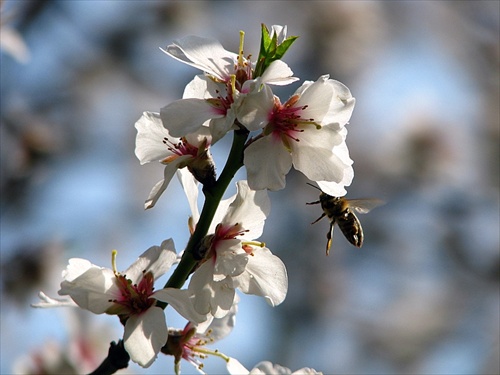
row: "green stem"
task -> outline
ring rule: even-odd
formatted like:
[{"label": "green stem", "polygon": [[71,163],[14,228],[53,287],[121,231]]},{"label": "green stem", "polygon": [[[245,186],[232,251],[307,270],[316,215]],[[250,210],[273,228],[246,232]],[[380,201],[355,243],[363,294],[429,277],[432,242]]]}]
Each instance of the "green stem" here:
[{"label": "green stem", "polygon": [[[214,185],[203,189],[205,200],[196,228],[189,241],[180,262],[163,288],[181,288],[199,261],[196,256],[197,251],[200,243],[207,234],[218,206],[228,186],[235,174],[243,165],[243,153],[246,140],[249,134],[247,130],[240,129],[235,131],[232,146],[225,167]],[[166,303],[158,301],[156,305],[165,309]]]}]

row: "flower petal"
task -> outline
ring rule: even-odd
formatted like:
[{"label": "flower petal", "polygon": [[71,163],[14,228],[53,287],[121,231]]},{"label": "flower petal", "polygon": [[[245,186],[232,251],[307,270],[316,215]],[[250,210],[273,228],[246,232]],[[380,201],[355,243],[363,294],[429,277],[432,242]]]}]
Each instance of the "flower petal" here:
[{"label": "flower petal", "polygon": [[268,67],[264,72],[261,77],[262,82],[267,84],[280,86],[290,84],[300,79],[296,77],[292,77],[293,72],[286,63],[280,60],[274,60]]},{"label": "flower petal", "polygon": [[234,194],[234,195],[226,199],[220,201],[209,228],[208,233],[209,234],[213,234],[215,231],[217,225],[223,221],[226,214],[229,208],[229,207],[234,200],[236,196],[236,194]]},{"label": "flower petal", "polygon": [[[349,186],[352,182],[354,175],[354,171],[352,166],[353,162],[350,158],[349,153],[347,146],[345,142],[344,142],[339,145],[334,147],[334,151],[335,153],[345,165],[349,165],[343,170],[343,177],[340,182],[330,181],[317,181],[318,185],[322,191],[329,195],[336,196],[344,196],[346,192],[345,186]],[[341,129],[341,133],[346,132],[345,128]]]},{"label": "flower petal", "polygon": [[191,211],[192,218],[194,225],[198,222],[200,215],[198,205],[198,198],[199,192],[198,183],[190,171],[186,168],[182,168],[177,171],[177,175],[180,181],[187,198]]},{"label": "flower petal", "polygon": [[347,191],[346,192],[345,186],[349,186],[352,182],[354,173],[352,166],[351,166],[344,170],[344,175],[343,179],[339,182],[327,181],[316,181],[320,189],[327,194],[332,196],[339,197],[346,195]]},{"label": "flower petal", "polygon": [[230,310],[229,313],[222,318],[214,319],[207,319],[207,321],[197,325],[197,334],[204,335],[208,333],[208,337],[211,342],[214,342],[222,339],[230,334],[233,329],[235,325],[236,319],[236,314],[238,310],[238,306],[239,298],[236,293],[233,305]]},{"label": "flower petal", "polygon": [[158,300],[168,303],[172,307],[183,317],[188,320],[195,323],[201,323],[207,320],[208,316],[204,314],[199,314],[195,309],[193,303],[194,299],[194,295],[187,290],[183,290],[172,288],[166,288],[157,291],[153,293],[153,297]]},{"label": "flower petal", "polygon": [[355,100],[352,96],[350,90],[340,82],[329,79],[328,84],[333,88],[333,95],[328,112],[322,121],[325,126],[327,124],[334,125],[338,128],[345,126],[348,122],[352,114],[355,104]]},{"label": "flower petal", "polygon": [[99,268],[86,259],[78,258],[71,258],[68,263],[67,267],[62,273],[62,275],[65,280],[70,282],[73,281],[80,276],[90,269],[95,267]]},{"label": "flower petal", "polygon": [[280,25],[272,25],[271,28],[270,37],[273,38],[275,34],[276,35],[278,44],[282,44],[285,39],[286,39],[287,31],[287,25],[282,26]]},{"label": "flower petal", "polygon": [[206,99],[215,98],[219,97],[223,93],[227,92],[227,86],[223,83],[216,82],[210,77],[206,75],[202,74],[203,75],[196,75],[186,86],[183,93],[183,99],[191,98]]},{"label": "flower petal", "polygon": [[174,42],[174,44],[170,45],[163,51],[178,60],[202,70],[224,81],[229,78],[229,72],[234,71],[234,65],[238,55],[224,49],[220,42],[214,39],[195,36],[188,36]]},{"label": "flower petal", "polygon": [[188,289],[191,293],[195,295],[194,308],[200,314],[205,315],[210,313],[217,318],[222,318],[229,312],[233,304],[235,297],[235,291],[232,285],[232,280],[229,276],[220,281],[213,281],[214,269],[213,261],[208,260],[199,267],[194,273],[191,279]]},{"label": "flower petal", "polygon": [[260,362],[251,370],[250,374],[253,375],[262,374],[285,375],[289,375],[291,371],[288,369],[284,367],[279,365],[275,365],[272,363],[268,361],[263,361],[261,362]]},{"label": "flower petal", "polygon": [[178,143],[179,139],[171,136],[163,126],[159,113],[148,112],[144,112],[142,116],[135,124],[137,131],[136,144],[135,153],[141,164],[144,164],[153,161],[159,161],[164,159],[172,153],[163,142],[164,138],[166,137],[174,144]]},{"label": "flower petal", "polygon": [[247,375],[251,373],[236,359],[231,357],[230,356],[229,360],[226,365],[229,374],[234,375]]},{"label": "flower petal", "polygon": [[151,307],[141,315],[133,315],[129,317],[125,325],[124,338],[124,346],[133,361],[141,366],[146,368],[150,366],[156,358],[158,353],[163,345],[165,345],[168,336],[168,332],[164,312],[160,307]]},{"label": "flower petal", "polygon": [[140,256],[127,270],[122,273],[124,275],[135,283],[138,283],[144,274],[151,271],[155,279],[156,279],[166,273],[177,260],[176,250],[172,239],[167,239],[162,242],[161,246],[152,246],[142,254]]},{"label": "flower petal", "polygon": [[319,78],[317,81],[312,83],[306,82],[297,90],[295,94],[299,94],[300,98],[295,105],[297,107],[304,106],[305,108],[301,114],[301,118],[312,118],[316,123],[321,124],[323,123],[323,119],[327,114],[334,94],[332,86],[328,82],[328,74]]},{"label": "flower petal", "polygon": [[319,372],[311,368],[309,368],[305,367],[295,371],[290,375],[323,375],[323,373],[321,372]]},{"label": "flower petal", "polygon": [[336,129],[329,127],[323,127],[320,129],[308,128],[299,135],[299,142],[295,142],[291,143],[293,164],[295,168],[303,173],[311,180],[316,181],[332,181],[339,182],[342,180],[344,171],[349,165],[345,164],[334,152],[335,146],[341,144],[343,138]]},{"label": "flower petal", "polygon": [[217,112],[214,107],[210,105],[210,103],[203,99],[192,98],[176,100],[175,101],[162,108],[160,112],[160,116],[164,126],[172,136],[181,137],[197,131],[202,125],[206,121],[210,119],[223,117],[223,115]]},{"label": "flower petal", "polygon": [[31,304],[31,307],[38,308],[64,307],[77,307],[78,305],[70,298],[62,298],[58,299],[56,298],[52,298],[46,295],[44,292],[40,291],[38,295],[41,301],[41,302]]},{"label": "flower petal", "polygon": [[232,284],[232,280],[229,276],[226,279],[218,282],[212,282],[210,286],[213,291],[213,297],[211,303],[211,312],[214,317],[218,319],[225,317],[230,311],[236,297],[235,289],[229,285]]},{"label": "flower petal", "polygon": [[185,138],[187,142],[191,145],[196,147],[199,148],[203,146],[207,147],[213,144],[212,138],[210,133],[210,129],[206,126],[201,126],[196,132],[192,133],[186,134]]},{"label": "flower petal", "polygon": [[234,128],[235,112],[233,106],[235,105],[233,104],[224,117],[214,118],[210,120],[209,125],[210,133],[212,137],[214,143],[223,138],[230,130]]},{"label": "flower petal", "polygon": [[214,268],[214,280],[218,281],[225,278],[225,276],[237,276],[243,272],[248,261],[248,254],[242,250],[241,240],[237,239],[227,239],[219,242],[217,246],[217,259]]},{"label": "flower petal", "polygon": [[279,305],[286,297],[288,286],[288,281],[286,269],[284,264],[277,256],[273,255],[269,249],[265,248],[254,248],[253,256],[250,256],[245,272],[241,275],[234,278],[235,282],[235,286],[245,293],[254,295],[263,296],[271,306]]},{"label": "flower petal", "polygon": [[279,190],[285,188],[285,176],[291,168],[292,162],[292,158],[279,139],[275,139],[271,136],[266,136],[252,143],[245,149],[244,156],[244,162],[247,172],[248,186],[254,190],[261,190],[265,189],[274,190]]},{"label": "flower petal", "polygon": [[75,302],[79,306],[96,314],[101,314],[114,304],[109,301],[115,299],[118,292],[115,282],[115,276],[112,270],[95,266],[86,260],[75,258],[69,259],[69,264],[65,273],[66,277],[61,283],[61,287],[57,294],[62,295],[69,295]]},{"label": "flower petal", "polygon": [[309,104],[307,108],[302,112],[302,118],[313,118],[318,124],[332,126],[338,130],[347,124],[353,112],[355,101],[347,87],[338,81],[330,79],[328,75],[323,75],[316,82],[310,81],[305,81],[295,94],[301,96],[296,105],[302,105]]},{"label": "flower petal", "polygon": [[265,220],[270,213],[271,203],[267,191],[263,190],[256,191],[249,188],[247,181],[242,180],[237,182],[237,194],[233,201],[229,207],[225,216],[222,222],[227,225],[241,224],[247,232],[243,234],[243,238],[252,240],[258,238],[262,235]]},{"label": "flower petal", "polygon": [[192,158],[191,154],[180,156],[173,161],[166,165],[164,171],[164,179],[155,184],[145,202],[145,209],[149,209],[155,206],[156,203],[168,186],[171,180],[175,173],[178,169],[181,164]]},{"label": "flower petal", "polygon": [[237,115],[238,119],[248,130],[253,131],[258,130],[264,127],[268,124],[270,114],[272,111],[274,103],[274,96],[270,87],[264,85],[260,91],[256,90],[246,95],[243,99]]},{"label": "flower petal", "polygon": [[259,363],[251,370],[250,374],[253,375],[267,374],[280,375],[289,375],[291,374],[291,370],[283,366],[276,364],[274,364],[268,361],[263,361]]},{"label": "flower petal", "polygon": [[212,297],[212,292],[210,287],[206,287],[213,281],[214,269],[214,264],[210,259],[198,267],[191,278],[188,288],[191,294],[195,295],[194,307],[197,312],[202,315],[208,315],[211,311],[211,305],[210,301]]}]

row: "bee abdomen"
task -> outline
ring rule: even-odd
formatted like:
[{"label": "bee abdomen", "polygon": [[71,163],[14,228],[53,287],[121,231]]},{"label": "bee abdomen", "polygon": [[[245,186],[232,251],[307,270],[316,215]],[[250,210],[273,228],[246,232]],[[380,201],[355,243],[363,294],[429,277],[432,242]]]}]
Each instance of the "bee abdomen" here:
[{"label": "bee abdomen", "polygon": [[358,248],[362,246],[364,237],[362,228],[360,223],[356,216],[349,210],[346,210],[342,215],[338,217],[336,221],[339,227],[346,238],[350,243]]}]

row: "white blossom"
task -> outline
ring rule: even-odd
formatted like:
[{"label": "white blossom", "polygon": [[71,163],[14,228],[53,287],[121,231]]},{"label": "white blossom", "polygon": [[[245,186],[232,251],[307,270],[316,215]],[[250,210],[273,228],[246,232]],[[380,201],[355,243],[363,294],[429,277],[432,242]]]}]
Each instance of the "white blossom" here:
[{"label": "white blossom", "polygon": [[161,246],[153,246],[146,251],[125,271],[120,273],[113,269],[99,267],[84,259],[76,258],[70,259],[68,267],[63,273],[64,279],[58,294],[70,296],[77,305],[96,314],[104,313],[118,315],[124,324],[124,346],[133,361],[144,367],[148,367],[152,364],[161,348],[165,343],[168,331],[163,310],[155,305],[154,280],[164,274],[177,260],[173,241],[169,239],[164,241]]},{"label": "white blossom", "polygon": [[261,84],[286,85],[297,80],[288,66],[280,60],[274,61],[266,70],[256,86],[253,75],[253,64],[242,55],[226,51],[217,40],[195,36],[187,36],[166,47],[163,51],[175,59],[202,70],[206,74],[197,76],[187,85],[182,99],[173,102],[162,108],[160,113],[164,125],[172,135],[180,137],[191,132],[195,132],[204,124],[208,126],[215,141],[223,137],[233,126],[238,114],[243,97]]},{"label": "white blossom", "polygon": [[222,318],[218,319],[212,317],[205,322],[197,325],[192,322],[188,322],[184,329],[179,330],[173,329],[169,329],[169,335],[166,346],[162,350],[163,354],[173,355],[175,358],[175,373],[180,374],[180,360],[184,359],[194,366],[200,373],[204,374],[203,370],[203,362],[201,361],[209,356],[216,356],[222,358],[227,362],[230,358],[217,350],[208,349],[206,345],[210,345],[230,334],[235,324],[235,317],[237,310],[237,304],[240,300],[236,297],[229,313]]},{"label": "white blossom", "polygon": [[332,184],[330,192],[335,190],[337,196],[345,194],[344,186],[349,185],[353,177],[352,164],[345,141],[347,131],[345,127],[352,113],[355,101],[347,87],[325,75],[321,77],[315,82],[305,82],[286,103],[282,104],[267,85],[259,91],[253,92],[245,97],[238,116],[239,121],[250,130],[264,129],[245,149],[244,162],[247,172],[249,186],[256,190],[264,189],[277,190],[285,187],[285,177],[292,165],[313,181],[324,181]]},{"label": "white blossom", "polygon": [[237,186],[238,191],[235,196],[221,202],[212,222],[212,225],[202,245],[205,256],[203,262],[192,275],[188,288],[194,297],[194,308],[200,314],[210,314],[217,318],[225,316],[233,304],[236,288],[245,293],[264,297],[269,304],[273,306],[280,304],[286,296],[288,284],[286,269],[282,261],[268,250],[263,243],[255,241],[261,236],[265,220],[270,210],[270,201],[266,191],[254,191],[250,189],[245,181],[238,181]]},{"label": "white blossom", "polygon": [[174,137],[170,135],[167,129],[163,127],[159,114],[151,112],[144,112],[142,116],[135,124],[137,131],[135,154],[142,164],[157,161],[165,165],[164,174],[163,179],[154,185],[145,203],[145,208],[148,209],[153,207],[170,182],[176,171],[185,167],[201,182],[210,184],[215,181],[215,173],[213,161],[209,149],[212,139],[207,128],[202,128],[198,129],[197,133],[188,134],[181,138]]},{"label": "white blossom", "polygon": [[245,368],[239,361],[234,358],[230,358],[227,364],[227,369],[231,375],[322,375],[322,373],[310,368],[304,368],[297,370],[293,372],[289,369],[285,367],[280,365],[274,364],[268,361],[264,361],[259,363],[250,371]]}]

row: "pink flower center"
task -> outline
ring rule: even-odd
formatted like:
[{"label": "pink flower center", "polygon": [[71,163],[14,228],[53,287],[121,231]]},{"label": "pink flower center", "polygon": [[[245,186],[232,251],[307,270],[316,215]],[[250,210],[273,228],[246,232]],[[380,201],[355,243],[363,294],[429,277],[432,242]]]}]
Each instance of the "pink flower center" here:
[{"label": "pink flower center", "polygon": [[200,349],[210,343],[206,340],[201,338],[196,334],[196,328],[191,328],[189,322],[183,330],[183,339],[181,340],[182,350],[182,358],[190,362],[194,365],[200,368],[200,366],[203,367],[201,362],[199,361],[197,357],[201,357],[199,358],[204,359],[208,356],[202,352],[204,351]]},{"label": "pink flower center", "polygon": [[177,144],[175,144],[166,137],[163,139],[163,143],[167,146],[168,150],[174,154],[167,157],[163,160],[164,163],[168,163],[174,160],[180,156],[189,155],[196,157],[198,154],[199,149],[191,144],[187,142],[187,140],[183,136]]},{"label": "pink flower center", "polygon": [[238,223],[231,226],[227,225],[218,224],[215,231],[215,235],[213,243],[215,244],[220,241],[234,239],[238,236],[242,235],[249,230],[245,229]]},{"label": "pink flower center", "polygon": [[155,302],[155,300],[149,297],[153,294],[154,284],[154,278],[152,273],[143,271],[143,276],[138,284],[132,284],[131,280],[127,279],[125,275],[116,275],[116,281],[120,294],[117,299],[113,300],[113,302],[121,307],[118,312],[118,314],[127,316],[139,314],[149,309]]},{"label": "pink flower center", "polygon": [[276,97],[273,109],[269,116],[269,122],[265,130],[265,134],[271,134],[276,140],[281,140],[288,149],[290,149],[289,139],[299,142],[298,133],[305,131],[300,125],[310,124],[314,124],[314,119],[305,119],[301,117],[302,113],[308,106],[295,106],[300,97],[299,95],[293,95],[288,101],[283,104]]},{"label": "pink flower center", "polygon": [[219,90],[216,90],[217,98],[206,99],[210,104],[214,110],[215,114],[225,116],[234,102],[233,91],[230,81],[226,83],[226,94],[224,97]]},{"label": "pink flower center", "polygon": [[252,79],[253,73],[250,62],[245,62],[243,65],[235,66],[235,75],[236,81],[235,79],[236,88],[238,91],[243,92],[243,86],[246,81]]},{"label": "pink flower center", "polygon": [[196,328],[190,321],[183,330],[175,330],[169,329],[169,333],[167,343],[161,350],[164,354],[175,356],[175,363],[177,368],[181,359],[182,358],[194,365],[202,372],[203,364],[201,360],[205,359],[210,355],[222,358],[227,362],[229,358],[217,350],[211,350],[205,347],[207,344],[211,344],[215,341],[211,336],[212,331],[210,328],[207,333],[201,335],[196,332]]},{"label": "pink flower center", "polygon": [[235,100],[235,92],[243,92],[248,90],[243,90],[243,86],[246,81],[252,79],[252,71],[251,64],[243,59],[239,59],[237,64],[234,67],[234,74],[230,74],[223,80],[216,80],[216,81],[225,85],[225,95],[218,90],[216,90],[217,97],[208,99],[206,100],[212,106],[213,110],[216,115],[226,116],[228,112]]},{"label": "pink flower center", "polygon": [[213,257],[214,262],[217,256],[217,249],[222,241],[234,239],[238,236],[242,235],[249,230],[244,229],[241,224],[237,223],[233,225],[224,225],[220,223],[216,226],[215,232],[211,240],[210,247],[209,251],[207,255],[207,258]]}]

